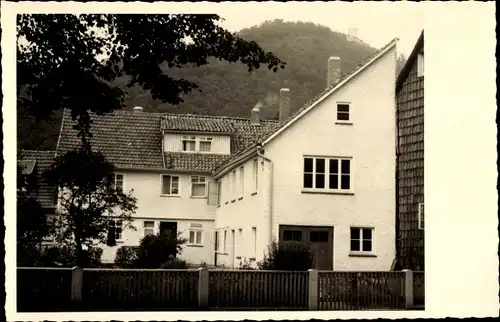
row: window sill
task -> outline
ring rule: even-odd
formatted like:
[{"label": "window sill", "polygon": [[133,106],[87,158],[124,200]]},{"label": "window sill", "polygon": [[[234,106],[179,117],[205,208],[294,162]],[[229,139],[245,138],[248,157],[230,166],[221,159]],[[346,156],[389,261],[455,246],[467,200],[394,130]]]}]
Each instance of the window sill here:
[{"label": "window sill", "polygon": [[187,247],[198,247],[200,248],[205,247],[201,244],[186,244]]},{"label": "window sill", "polygon": [[257,191],[250,194],[252,196],[257,195]]},{"label": "window sill", "polygon": [[314,190],[304,189],[303,188],[302,193],[321,194],[327,194],[346,195],[354,195],[354,192],[350,191],[339,191],[321,190]]},{"label": "window sill", "polygon": [[236,256],[236,259],[240,260],[242,257],[240,256]]},{"label": "window sill", "polygon": [[190,196],[191,199],[207,199],[207,197],[205,196]]},{"label": "window sill", "polygon": [[226,206],[229,202],[227,201],[225,202]]},{"label": "window sill", "polygon": [[160,194],[160,197],[169,197],[174,198],[178,198],[182,197],[180,195],[166,194]]},{"label": "window sill", "polygon": [[230,201],[232,202],[230,203],[233,203],[237,200],[234,199]]},{"label": "window sill", "polygon": [[239,197],[238,200],[242,200],[243,198],[244,197]]},{"label": "window sill", "polygon": [[377,257],[375,254],[369,253],[359,253],[351,252],[350,254],[349,252],[349,257],[368,257],[372,258]]},{"label": "window sill", "polygon": [[338,121],[334,123],[337,125],[346,125],[351,126],[354,124],[351,122],[344,122]]}]

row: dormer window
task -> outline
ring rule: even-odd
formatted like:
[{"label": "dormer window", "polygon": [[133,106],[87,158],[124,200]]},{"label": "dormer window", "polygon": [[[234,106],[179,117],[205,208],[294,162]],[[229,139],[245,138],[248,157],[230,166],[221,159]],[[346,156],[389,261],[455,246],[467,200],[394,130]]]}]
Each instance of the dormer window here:
[{"label": "dormer window", "polygon": [[182,147],[183,151],[188,152],[194,152],[196,143],[195,136],[183,136],[182,145]]},{"label": "dormer window", "polygon": [[211,152],[212,148],[212,138],[210,137],[201,137],[199,140],[199,151],[202,152]]}]

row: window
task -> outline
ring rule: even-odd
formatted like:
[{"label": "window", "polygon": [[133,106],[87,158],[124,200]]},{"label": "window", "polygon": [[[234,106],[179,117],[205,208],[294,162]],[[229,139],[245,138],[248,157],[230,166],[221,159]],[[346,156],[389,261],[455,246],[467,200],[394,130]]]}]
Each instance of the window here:
[{"label": "window", "polygon": [[240,182],[240,186],[239,197],[243,197],[244,191],[244,167],[242,166],[239,171],[240,175],[239,176]]},{"label": "window", "polygon": [[182,150],[186,152],[194,152],[196,143],[195,136],[183,136],[182,143]]},{"label": "window", "polygon": [[123,186],[124,178],[123,174],[121,174],[113,173],[110,177],[110,183],[112,188],[115,189],[119,190],[123,190]]},{"label": "window", "polygon": [[122,240],[122,235],[123,225],[122,220],[112,220],[111,222],[111,226],[114,232],[114,237],[116,241]]},{"label": "window", "polygon": [[227,230],[224,230],[223,248],[223,251],[226,252],[227,250]]},{"label": "window", "polygon": [[206,177],[202,176],[191,176],[191,196],[194,197],[206,197],[206,187],[207,183],[206,181]]},{"label": "window", "polygon": [[231,198],[233,201],[236,197],[236,191],[237,187],[236,182],[236,172],[234,169],[231,174],[231,178],[232,182],[231,187]]},{"label": "window", "polygon": [[190,227],[189,234],[189,244],[196,245],[201,245],[203,244],[202,239],[202,235],[203,231],[202,228],[202,224],[196,223],[192,223]]},{"label": "window", "polygon": [[[47,215],[46,217],[46,221],[47,227],[51,228],[51,229],[55,228],[56,229],[58,228],[54,226],[57,224],[56,216],[54,215]],[[54,236],[52,235],[46,235],[48,236],[44,236],[43,241],[52,241],[54,240]]]},{"label": "window", "polygon": [[344,103],[340,104],[341,103],[337,104],[337,120],[339,121],[343,121],[345,122],[350,120],[349,110],[350,108],[349,104]]},{"label": "window", "polygon": [[352,252],[372,252],[372,236],[373,228],[355,228],[351,227],[350,248]]},{"label": "window", "polygon": [[424,212],[425,208],[424,207],[424,203],[419,203],[418,206],[418,229],[423,230],[425,226],[424,225],[425,221]]},{"label": "window", "polygon": [[155,225],[154,221],[145,221],[143,222],[144,230],[144,236],[150,235],[154,235],[154,229]]},{"label": "window", "polygon": [[257,229],[256,227],[252,227],[252,233],[253,249],[253,256],[257,255],[256,254],[257,242],[257,238],[256,233],[257,235]]},{"label": "window", "polygon": [[337,190],[351,190],[351,160],[343,158],[327,158],[305,157],[304,160],[304,168],[303,187],[311,189],[326,189],[334,191]]},{"label": "window", "polygon": [[179,195],[179,177],[177,176],[166,175],[162,175],[162,194],[165,195]]},{"label": "window", "polygon": [[243,243],[243,231],[240,227],[240,229],[238,229],[238,254],[241,254],[242,253]]},{"label": "window", "polygon": [[202,152],[211,152],[212,146],[212,138],[206,137],[207,138],[203,137],[199,139],[199,151]]},{"label": "window", "polygon": [[283,233],[283,240],[286,241],[298,241],[298,242],[302,241],[302,231],[300,230],[284,230]]},{"label": "window", "polygon": [[310,234],[310,242],[327,242],[329,241],[328,232],[329,231],[311,231]]},{"label": "window", "polygon": [[254,160],[253,161],[253,175],[252,173],[253,178],[254,188],[254,192],[257,192],[258,188],[258,160],[256,159]]},{"label": "window", "polygon": [[419,53],[418,55],[417,62],[417,77],[423,77],[424,75],[424,55],[423,53]]}]

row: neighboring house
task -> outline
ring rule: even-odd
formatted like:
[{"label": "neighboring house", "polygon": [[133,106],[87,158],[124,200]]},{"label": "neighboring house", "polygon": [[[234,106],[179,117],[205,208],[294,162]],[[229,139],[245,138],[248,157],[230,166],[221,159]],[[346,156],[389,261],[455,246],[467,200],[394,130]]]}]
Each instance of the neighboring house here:
[{"label": "neighboring house", "polygon": [[[220,183],[220,196],[215,221],[216,263],[228,266],[238,266],[241,260],[258,261],[262,259],[267,247],[273,240],[281,242],[294,241],[310,242],[317,256],[315,267],[319,269],[350,270],[389,270],[395,257],[395,139],[396,135],[395,104],[396,38],[373,55],[349,74],[340,79],[340,58],[331,56],[328,63],[328,84],[325,90],[289,117],[289,91],[281,90],[280,121],[278,127],[261,138],[251,147],[228,160],[214,171],[214,179]],[[253,110],[252,120],[257,123],[258,111]]]},{"label": "neighboring house", "polygon": [[[334,56],[328,60],[327,88],[292,115],[290,108],[290,93],[287,88],[280,91],[279,121],[261,120],[258,107],[251,110],[251,119],[179,114],[145,113],[139,106],[132,111],[118,111],[102,116],[93,116],[91,145],[116,166],[115,184],[132,193],[138,200],[134,223],[137,230],[123,230],[120,223],[116,221],[117,247],[104,246],[103,261],[113,261],[119,246],[136,246],[144,235],[169,230],[177,232],[189,240],[180,257],[193,264],[204,263],[236,267],[245,259],[253,263],[262,259],[269,244],[274,240],[282,242],[298,240],[310,242],[318,255],[316,265],[320,269],[353,270],[388,270],[395,257],[395,109],[396,38],[351,72],[341,78],[340,59]],[[64,111],[56,153],[61,154],[78,147],[80,143],[69,112]]]},{"label": "neighboring house", "polygon": [[424,229],[425,225],[424,214],[424,33],[423,30],[404,67],[398,76],[396,85],[397,103],[397,125],[398,129],[397,144],[397,201],[398,205],[397,214],[397,237],[398,265],[402,268],[407,268],[417,270],[424,270]]},{"label": "neighboring house", "polygon": [[[56,211],[57,197],[57,187],[50,185],[44,177],[43,174],[51,165],[54,160],[55,155],[55,151],[44,151],[24,150],[20,150],[17,157],[18,163],[22,168],[22,174],[28,176],[28,180],[33,183],[34,189],[28,193],[28,196],[36,199],[39,203],[47,216],[47,220],[51,221]],[[53,239],[51,236],[47,236],[44,241],[49,242]]]}]

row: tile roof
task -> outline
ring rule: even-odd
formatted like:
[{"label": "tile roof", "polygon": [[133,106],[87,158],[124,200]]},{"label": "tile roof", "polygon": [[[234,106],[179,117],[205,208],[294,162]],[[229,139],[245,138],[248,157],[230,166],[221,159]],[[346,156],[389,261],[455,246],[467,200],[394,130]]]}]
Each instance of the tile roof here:
[{"label": "tile roof", "polygon": [[55,206],[57,194],[57,188],[51,185],[44,179],[43,174],[51,165],[55,156],[55,151],[44,151],[24,150],[20,150],[18,153],[18,163],[24,166],[27,165],[33,165],[32,172],[36,177],[37,189],[32,196],[45,208],[54,208]]},{"label": "tile roof", "polygon": [[[162,133],[160,129],[176,131],[196,131],[202,133],[218,133],[231,135],[231,154],[235,154],[244,150],[264,135],[276,128],[279,121],[261,120],[260,125],[253,125],[250,119],[218,116],[152,113],[122,110],[101,116],[91,115],[93,121],[91,131],[93,136],[90,141],[94,149],[104,154],[108,160],[118,168],[151,169],[168,169],[182,171],[204,171],[209,172],[232,156],[230,155],[162,152]],[[77,122],[72,120],[69,110],[64,112],[60,135],[56,152],[60,154],[79,147],[80,143],[77,133],[72,127]]]}]

